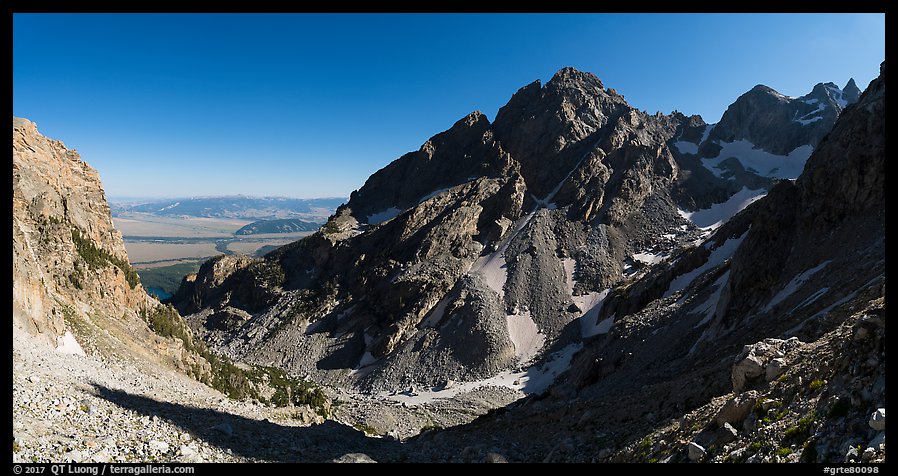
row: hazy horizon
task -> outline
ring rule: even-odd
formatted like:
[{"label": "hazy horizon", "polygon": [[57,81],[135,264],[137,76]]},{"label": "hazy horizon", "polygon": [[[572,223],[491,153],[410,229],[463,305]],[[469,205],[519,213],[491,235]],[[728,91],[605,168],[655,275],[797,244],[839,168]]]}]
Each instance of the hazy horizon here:
[{"label": "hazy horizon", "polygon": [[368,176],[478,109],[491,120],[517,90],[537,79],[545,81],[565,65],[596,74],[607,88],[615,88],[634,107],[650,112],[700,114],[709,124],[717,121],[731,102],[757,84],[764,84],[788,96],[806,95],[818,82],[834,82],[842,88],[852,76],[862,90],[877,75],[885,54],[885,14],[109,14],[13,14],[13,114],[36,122],[41,133],[77,150],[99,172],[110,197],[176,198],[231,195],[303,197],[345,197],[363,185]]},{"label": "hazy horizon", "polygon": [[335,199],[348,200],[348,196],[327,196],[305,197],[273,195],[230,194],[183,196],[179,195],[163,196],[156,196],[144,195],[140,196],[134,195],[111,195],[107,193],[106,198],[111,203],[121,203],[147,201],[183,200],[194,199],[225,198],[235,197],[257,199],[280,199],[303,200],[322,200]]}]

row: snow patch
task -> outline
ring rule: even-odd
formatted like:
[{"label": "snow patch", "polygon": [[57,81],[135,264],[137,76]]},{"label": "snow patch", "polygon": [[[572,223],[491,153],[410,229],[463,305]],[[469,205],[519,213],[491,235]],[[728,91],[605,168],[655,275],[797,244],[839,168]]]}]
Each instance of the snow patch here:
[{"label": "snow patch", "polygon": [[802,173],[805,163],[813,150],[812,145],[805,145],[795,148],[787,156],[773,154],[754,146],[754,144],[746,140],[740,140],[733,142],[723,142],[719,144],[722,148],[716,157],[702,160],[702,164],[717,177],[725,178],[726,169],[721,167],[722,162],[732,157],[739,161],[746,170],[751,170],[761,176],[772,178],[795,179]]},{"label": "snow patch", "polygon": [[822,116],[818,116],[808,120],[802,119],[798,119],[794,122],[797,122],[803,125],[807,125],[809,124],[823,119],[823,117]]},{"label": "snow patch", "polygon": [[721,293],[729,278],[730,271],[728,270],[712,284],[717,287],[714,291],[705,301],[694,308],[693,312],[705,314],[705,317],[693,328],[697,328],[710,322],[714,315],[718,304]]},{"label": "snow patch", "polygon": [[763,309],[764,311],[768,311],[795,292],[808,280],[815,274],[829,264],[832,260],[827,260],[814,267],[795,276],[781,291],[777,293]]},{"label": "snow patch", "polygon": [[698,143],[694,143],[687,141],[678,141],[673,144],[681,153],[696,155],[698,154],[699,146],[706,141],[716,124],[707,124],[704,130],[701,138]]},{"label": "snow patch", "polygon": [[701,266],[689,272],[679,276],[674,279],[662,297],[668,297],[674,293],[685,288],[697,277],[706,271],[715,267],[723,263],[726,259],[730,258],[748,234],[748,230],[739,237],[728,239],[722,244],[714,249],[706,262]]},{"label": "snow patch", "polygon": [[826,316],[831,310],[852,300],[862,291],[878,281],[881,281],[883,277],[881,275],[875,277],[852,292],[801,322],[792,328],[784,332],[782,336],[791,337],[802,328],[803,328],[806,323],[823,316]]},{"label": "snow patch", "polygon": [[371,353],[370,351],[366,351],[360,360],[358,367],[360,369],[368,366],[374,364],[377,360]]},{"label": "snow patch", "polygon": [[448,191],[450,189],[448,188],[442,188],[437,190],[436,190],[419,199],[417,203],[420,204],[443,193]]},{"label": "snow patch", "polygon": [[679,151],[684,154],[688,154],[697,155],[699,147],[699,145],[691,142],[685,141],[678,141],[673,144]]},{"label": "snow patch", "polygon": [[689,212],[679,209],[678,212],[682,217],[692,222],[700,228],[707,230],[713,230],[719,227],[735,215],[755,201],[765,196],[767,192],[763,189],[751,190],[744,186],[741,190],[722,203],[712,205],[710,208],[700,210],[693,212]]},{"label": "snow patch", "polygon": [[[816,109],[810,112],[805,114],[799,118],[793,119],[793,122],[797,122],[803,125],[806,125],[822,119],[822,116],[816,116],[817,114],[822,113],[825,109],[825,103],[819,103]],[[796,115],[797,117],[797,110]]]},{"label": "snow patch", "polygon": [[368,216],[366,220],[368,224],[375,225],[388,221],[400,214],[403,211],[395,207],[389,208]]},{"label": "snow patch", "polygon": [[847,101],[843,97],[843,91],[837,87],[826,86],[826,88],[830,94],[830,97],[839,105],[842,110],[848,105]]},{"label": "snow patch", "polygon": [[713,129],[716,127],[716,123],[714,124],[708,124],[703,132],[702,138],[700,139],[699,144],[704,143],[708,138]]},{"label": "snow patch", "polygon": [[790,311],[790,313],[793,313],[799,309],[807,306],[811,304],[827,293],[828,293],[830,287],[823,287],[817,291],[812,295],[803,301]]},{"label": "snow patch", "polygon": [[572,296],[575,284],[576,284],[574,276],[576,264],[576,260],[572,258],[567,257],[562,259],[562,265],[565,272],[568,291]]},{"label": "snow patch", "polygon": [[566,274],[568,290],[571,295],[571,299],[580,310],[580,314],[579,318],[582,338],[590,337],[602,333],[607,333],[613,320],[606,323],[607,319],[601,323],[597,323],[598,316],[601,310],[603,302],[610,292],[610,288],[599,292],[592,292],[577,296],[573,295],[573,291],[575,283],[574,274],[576,261],[571,258],[564,258],[562,262]]},{"label": "snow patch", "polygon": [[487,285],[499,295],[500,302],[504,300],[504,286],[507,279],[507,266],[504,255],[512,239],[518,235],[529,222],[535,212],[532,212],[519,219],[513,231],[502,242],[502,243],[495,252],[480,257],[474,264],[470,272],[479,274],[485,278]]},{"label": "snow patch", "polygon": [[602,333],[607,333],[608,329],[600,327],[606,323],[607,319],[598,324],[598,316],[601,311],[605,299],[608,295],[611,289],[606,289],[600,292],[594,292],[579,296],[573,296],[572,299],[577,306],[581,309],[581,317],[579,318],[581,327],[581,337],[586,338]]},{"label": "snow patch", "polygon": [[517,315],[507,315],[506,318],[508,329],[510,339],[514,345],[515,349],[515,355],[521,363],[527,363],[533,359],[545,343],[545,336],[539,330],[532,318],[528,310]]},{"label": "snow patch", "polygon": [[655,254],[644,252],[640,253],[636,253],[633,255],[633,259],[644,264],[653,265],[663,261],[666,257],[665,255]]},{"label": "snow patch", "polygon": [[444,316],[446,308],[450,300],[450,293],[447,293],[437,304],[426,318],[422,322],[420,328],[436,328]]},{"label": "snow patch", "polygon": [[56,351],[65,354],[85,356],[86,355],[84,351],[73,335],[67,330],[64,335],[57,338],[57,344]]},{"label": "snow patch", "polygon": [[556,377],[568,369],[574,354],[582,348],[582,344],[577,343],[569,345],[558,351],[548,356],[542,364],[532,366],[523,371],[504,371],[492,377],[472,382],[459,382],[448,388],[439,390],[421,391],[414,395],[404,394],[397,394],[393,395],[381,394],[383,398],[411,406],[415,406],[433,402],[439,399],[450,399],[461,393],[469,392],[484,387],[505,387],[519,392],[522,397],[526,395],[542,393],[554,382]]},{"label": "snow patch", "polygon": [[602,334],[607,334],[611,329],[614,323],[614,316],[610,316],[602,321],[595,325],[592,332],[589,336],[583,336],[586,337]]}]

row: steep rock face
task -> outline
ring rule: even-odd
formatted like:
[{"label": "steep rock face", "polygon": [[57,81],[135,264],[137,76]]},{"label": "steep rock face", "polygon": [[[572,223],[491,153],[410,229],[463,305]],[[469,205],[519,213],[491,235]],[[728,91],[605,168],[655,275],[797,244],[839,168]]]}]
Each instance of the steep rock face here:
[{"label": "steep rock face", "polygon": [[432,192],[458,185],[480,176],[497,176],[507,172],[507,159],[497,146],[488,132],[490,124],[485,115],[477,110],[455,123],[452,128],[431,138],[417,151],[406,154],[372,175],[361,188],[351,194],[348,206],[361,223],[369,223],[369,216],[392,209],[403,210],[418,204]]},{"label": "steep rock face", "polygon": [[[567,380],[581,387],[580,400],[614,400],[619,397],[650,402],[660,398],[670,403],[635,405],[630,412],[651,411],[653,420],[661,423],[733,390],[731,381],[746,354],[742,347],[772,338],[814,342],[833,332],[845,337],[839,326],[859,309],[882,298],[884,290],[884,70],[854,105],[847,108],[830,134],[819,145],[796,182],[784,181],[725,225],[700,247],[686,251],[668,265],[657,268],[604,304],[603,315],[614,315],[614,328],[609,334],[590,343],[574,360]],[[735,392],[754,391],[781,393],[775,386],[787,360],[777,360],[777,369],[767,370],[768,361],[760,362],[759,373],[744,374]],[[883,395],[873,394],[865,402],[877,402]],[[814,357],[804,356],[808,366]],[[812,377],[804,376],[805,386]]]},{"label": "steep rock face", "polygon": [[620,95],[604,89],[602,82],[593,74],[578,71],[570,67],[559,70],[543,88],[539,80],[521,89],[498,111],[493,129],[496,138],[503,146],[521,165],[521,172],[533,197],[537,199],[544,199],[595,145],[600,137],[595,137],[600,130],[631,109]]},{"label": "steep rock face", "polygon": [[[759,304],[747,296],[774,297],[775,293],[763,291],[781,289],[788,285],[791,276],[801,277],[807,270],[820,268],[822,272],[852,267],[843,260],[860,258],[862,253],[873,258],[862,259],[864,269],[843,280],[853,283],[854,287],[875,276],[885,265],[877,259],[884,246],[885,206],[885,142],[884,113],[885,73],[884,66],[880,77],[873,81],[855,105],[849,106],[835,126],[808,161],[804,171],[795,183],[781,183],[782,191],[769,200],[768,211],[760,212],[757,222],[734,257],[733,274],[726,294],[733,297],[717,311],[719,317],[731,317],[732,313]],[[771,250],[780,259],[770,259]]]},{"label": "steep rock face", "polygon": [[[55,348],[60,343],[63,351],[70,352],[73,339],[79,344],[75,352],[123,357],[133,362],[151,362],[178,369],[208,383],[212,377],[212,367],[195,349],[202,345],[194,342],[185,324],[175,315],[145,293],[137,274],[130,266],[120,233],[114,229],[109,207],[97,172],[61,142],[44,137],[30,120],[13,117],[13,339],[21,332],[32,334]],[[181,333],[171,337],[176,327]]]},{"label": "steep rock face", "polygon": [[63,311],[85,314],[97,309],[118,316],[147,304],[148,298],[130,267],[120,233],[113,226],[109,210],[97,171],[82,161],[76,151],[67,149],[61,142],[46,138],[39,133],[34,123],[22,118],[13,118],[13,316],[33,333],[46,334],[55,344],[55,338],[64,332]]}]

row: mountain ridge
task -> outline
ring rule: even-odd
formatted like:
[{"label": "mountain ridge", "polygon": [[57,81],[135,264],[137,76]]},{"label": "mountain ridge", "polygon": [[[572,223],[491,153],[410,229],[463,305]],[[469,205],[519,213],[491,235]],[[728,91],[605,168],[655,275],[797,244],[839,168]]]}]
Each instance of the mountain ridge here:
[{"label": "mountain ridge", "polygon": [[[516,91],[491,124],[482,114],[472,113],[370,177],[313,237],[280,248],[259,262],[220,259],[221,265],[206,267],[185,283],[173,300],[186,315],[197,330],[234,358],[267,361],[275,354],[296,374],[311,373],[327,381],[373,389],[436,384],[444,380],[476,380],[524,364],[520,357],[535,352],[542,359],[576,343],[609,313],[597,306],[599,293],[644,274],[651,266],[642,261],[666,260],[675,249],[714,232],[691,222],[689,208],[706,209],[753,190],[754,201],[780,178],[740,164],[788,163],[791,158],[772,154],[710,159],[683,150],[679,137],[700,129],[710,133],[704,145],[720,142],[699,117],[650,115],[635,109],[593,75],[565,67],[544,86],[538,80]],[[456,320],[496,345],[483,348],[489,373],[471,373],[455,359],[468,360],[448,324]],[[202,324],[209,312],[244,315],[238,327],[208,330]],[[523,328],[534,329],[544,345],[525,344],[516,336]],[[337,368],[360,369],[368,369],[349,378],[335,374]],[[288,358],[296,345],[309,350],[302,359]],[[835,114],[814,121],[813,129],[833,123]],[[731,205],[723,221],[750,202]],[[805,164],[798,157],[789,172]],[[300,304],[311,296],[314,305]],[[814,147],[804,143],[805,155]]]}]

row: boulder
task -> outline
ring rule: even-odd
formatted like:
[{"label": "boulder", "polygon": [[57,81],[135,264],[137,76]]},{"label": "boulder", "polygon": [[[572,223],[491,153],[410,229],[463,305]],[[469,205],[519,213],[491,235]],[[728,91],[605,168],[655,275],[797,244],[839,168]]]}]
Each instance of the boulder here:
[{"label": "boulder", "polygon": [[752,410],[758,398],[758,391],[749,391],[732,398],[726,402],[715,417],[717,424],[722,426],[727,423],[734,424],[741,423],[748,415]]},{"label": "boulder", "polygon": [[706,449],[694,442],[690,442],[687,447],[688,456],[689,460],[694,461],[699,461],[706,455]]},{"label": "boulder", "polygon": [[786,364],[785,360],[778,358],[774,358],[766,365],[765,372],[765,377],[767,381],[771,381],[777,378],[784,373],[786,368]]},{"label": "boulder", "polygon": [[782,372],[785,361],[777,362],[772,370],[768,371],[766,367],[774,360],[782,357],[793,349],[802,344],[795,336],[786,340],[768,338],[754,344],[744,346],[742,350],[737,356],[731,372],[731,378],[734,392],[740,392],[750,383],[763,375],[770,373]]},{"label": "boulder", "polygon": [[725,423],[716,431],[716,442],[720,445],[729,443],[735,440],[738,436],[738,431],[729,423]]},{"label": "boulder", "polygon": [[877,431],[885,431],[885,408],[879,408],[871,415],[868,423],[871,428]]},{"label": "boulder", "polygon": [[331,461],[333,463],[375,463],[377,462],[367,455],[362,453],[349,453],[336,458]]},{"label": "boulder", "polygon": [[150,449],[156,451],[160,453],[167,453],[169,450],[169,444],[163,441],[155,440],[151,440],[148,445]]}]

